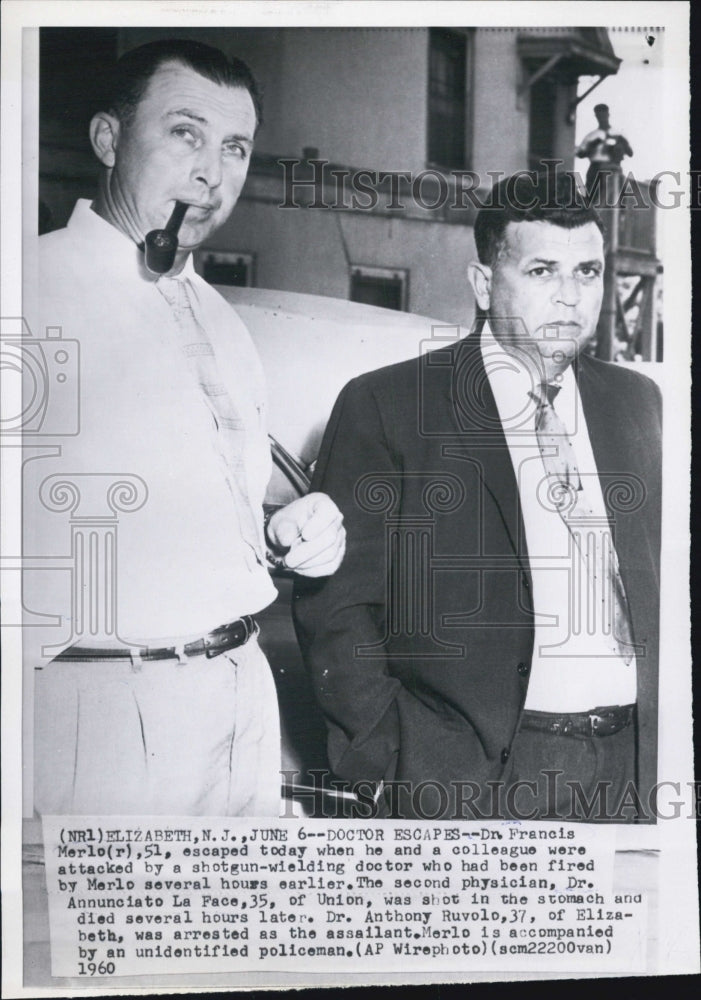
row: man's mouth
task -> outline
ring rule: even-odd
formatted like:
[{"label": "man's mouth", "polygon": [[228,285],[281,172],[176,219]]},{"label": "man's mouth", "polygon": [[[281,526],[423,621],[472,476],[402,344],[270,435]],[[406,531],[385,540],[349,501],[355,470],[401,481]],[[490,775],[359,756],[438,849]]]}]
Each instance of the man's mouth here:
[{"label": "man's mouth", "polygon": [[555,336],[560,336],[562,332],[565,336],[582,329],[581,324],[574,321],[555,321],[542,324],[537,331],[547,339],[550,331],[555,331]]},{"label": "man's mouth", "polygon": [[198,203],[188,202],[188,212],[193,211],[202,215],[208,215],[215,211],[217,206],[212,203]]}]

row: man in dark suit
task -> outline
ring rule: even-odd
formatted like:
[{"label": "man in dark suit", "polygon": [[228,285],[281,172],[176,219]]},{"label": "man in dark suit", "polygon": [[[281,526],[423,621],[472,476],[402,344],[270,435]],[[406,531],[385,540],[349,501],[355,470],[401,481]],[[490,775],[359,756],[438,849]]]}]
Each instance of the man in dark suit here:
[{"label": "man in dark suit", "polygon": [[298,585],[295,607],[298,634],[327,723],[329,760],[334,773],[345,780],[384,783],[380,814],[422,818],[551,818],[625,821],[647,819],[656,769],[661,407],[657,385],[633,371],[598,361],[581,352],[594,336],[603,292],[604,244],[600,219],[583,201],[571,177],[510,179],[496,186],[475,224],[478,259],[468,270],[482,318],[468,338],[419,358],[356,378],[340,394],[326,431],[312,488],[328,492],[345,515],[348,543],[345,564],[333,578]]}]

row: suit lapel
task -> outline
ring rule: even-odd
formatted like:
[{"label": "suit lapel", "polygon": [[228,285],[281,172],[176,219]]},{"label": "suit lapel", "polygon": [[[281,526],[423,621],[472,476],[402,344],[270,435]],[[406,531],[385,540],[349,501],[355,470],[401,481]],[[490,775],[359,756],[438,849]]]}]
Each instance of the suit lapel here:
[{"label": "suit lapel", "polygon": [[[659,430],[645,408],[635,387],[602,364],[584,357],[579,365],[578,382],[582,403],[619,562],[621,574],[631,613],[634,640],[642,649],[637,656],[638,784],[642,796],[650,792],[657,775],[657,729],[659,610],[659,525],[660,505]],[[640,491],[638,498],[629,503],[628,487]]]},{"label": "suit lapel", "polygon": [[[448,436],[442,446],[442,455],[471,461],[476,465],[484,491],[484,501],[480,512],[484,520],[483,547],[485,553],[503,552],[503,540],[506,535],[511,550],[519,559],[524,570],[528,572],[528,556],[517,483],[507,444],[481,353],[481,330],[477,329],[454,348],[452,364],[442,369],[450,375],[442,377],[443,425],[453,427],[455,438]],[[618,494],[613,482],[625,482],[626,473],[635,473],[635,446],[627,440],[636,428],[630,428],[629,401],[621,400],[611,386],[607,369],[582,356],[576,364],[575,372],[590,440],[600,478],[607,515],[614,529],[614,537],[626,590],[635,589],[635,573],[631,568],[631,556],[640,540],[641,519],[625,516],[615,510],[613,504]]]},{"label": "suit lapel", "polygon": [[612,529],[623,577],[626,585],[627,553],[634,539],[629,537],[629,529],[634,526],[630,517],[621,518],[613,502],[618,494],[615,483],[625,484],[627,475],[636,471],[630,465],[635,461],[634,448],[627,446],[627,427],[628,417],[624,400],[619,399],[606,377],[606,369],[600,370],[583,356],[577,363],[576,374],[584,416],[600,481],[607,516]]},{"label": "suit lapel", "polygon": [[646,554],[656,548],[654,524],[657,509],[646,495],[651,485],[645,466],[645,454],[640,442],[639,422],[644,416],[636,411],[635,399],[621,397],[621,390],[614,384],[606,367],[583,357],[578,366],[577,377],[584,414],[601,485],[605,505],[620,566],[621,575],[630,606],[637,640],[645,640],[647,631],[649,581],[655,578],[655,568]]},{"label": "suit lapel", "polygon": [[[608,392],[599,372],[590,364],[585,356],[577,361],[575,372],[585,420],[598,472],[605,474],[618,469],[620,465],[621,450],[615,398]],[[604,500],[609,521],[613,521],[613,512],[604,488]]]},{"label": "suit lapel", "polygon": [[[481,330],[477,329],[455,347],[452,377],[443,387],[447,413],[458,437],[457,441],[443,443],[442,452],[445,457],[460,457],[475,464],[483,488],[481,502],[482,529],[481,546],[484,555],[507,555],[507,548],[518,557],[523,570],[529,574],[527,550],[516,477],[496,404],[484,365],[481,349]],[[505,536],[508,544],[504,546]]]}]

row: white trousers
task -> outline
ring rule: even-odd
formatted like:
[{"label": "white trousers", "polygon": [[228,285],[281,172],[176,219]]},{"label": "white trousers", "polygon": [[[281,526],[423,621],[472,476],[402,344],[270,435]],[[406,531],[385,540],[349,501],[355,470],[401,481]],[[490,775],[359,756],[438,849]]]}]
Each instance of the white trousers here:
[{"label": "white trousers", "polygon": [[174,659],[145,661],[136,669],[129,659],[96,660],[83,663],[55,662],[35,672],[35,807],[42,814],[91,814],[253,816],[278,816],[280,808],[280,728],[276,691],[269,665],[254,635],[245,645],[209,659],[202,655],[179,662]]}]

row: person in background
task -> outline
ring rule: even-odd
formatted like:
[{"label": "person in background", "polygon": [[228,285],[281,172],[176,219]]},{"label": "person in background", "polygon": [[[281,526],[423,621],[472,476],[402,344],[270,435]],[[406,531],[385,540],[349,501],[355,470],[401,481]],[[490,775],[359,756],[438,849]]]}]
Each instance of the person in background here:
[{"label": "person in background", "polygon": [[620,175],[622,171],[621,166],[622,160],[633,155],[633,150],[625,137],[611,128],[609,113],[609,107],[604,104],[597,104],[594,109],[598,124],[597,128],[587,134],[576,150],[576,157],[587,158],[591,161],[586,176],[587,191],[591,193],[597,187],[597,178],[600,174],[607,175]]}]

